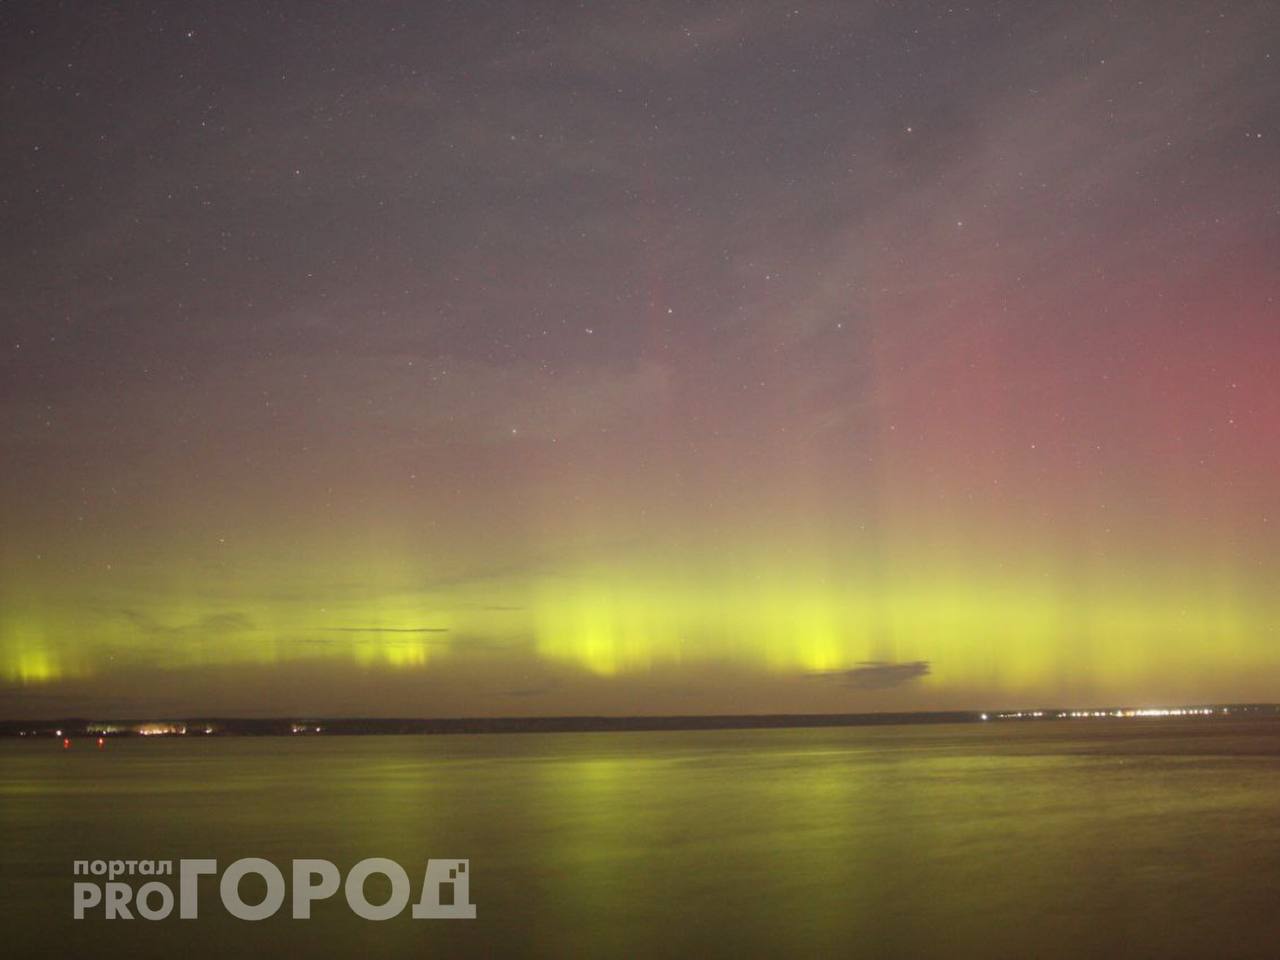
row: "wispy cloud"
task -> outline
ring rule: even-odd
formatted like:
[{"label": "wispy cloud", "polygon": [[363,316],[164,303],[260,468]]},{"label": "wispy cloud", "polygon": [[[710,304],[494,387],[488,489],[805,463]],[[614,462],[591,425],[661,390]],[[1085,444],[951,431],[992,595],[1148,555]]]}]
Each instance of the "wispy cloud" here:
[{"label": "wispy cloud", "polygon": [[392,627],[370,626],[341,626],[319,628],[326,632],[359,633],[402,634],[433,634],[449,632],[449,628],[437,627]]},{"label": "wispy cloud", "polygon": [[844,671],[827,671],[815,673],[814,676],[841,681],[852,687],[867,690],[874,690],[894,688],[916,680],[930,673],[930,665],[928,661],[918,660],[905,662],[871,661],[859,663],[855,668]]}]

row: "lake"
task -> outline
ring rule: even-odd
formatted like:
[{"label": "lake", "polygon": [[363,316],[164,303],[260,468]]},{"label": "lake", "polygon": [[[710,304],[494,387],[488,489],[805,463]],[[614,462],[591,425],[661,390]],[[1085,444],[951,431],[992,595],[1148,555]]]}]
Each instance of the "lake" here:
[{"label": "lake", "polygon": [[[1280,721],[1210,720],[1048,722],[854,728],[458,736],[134,739],[75,743],[68,752],[49,739],[0,741],[1,908],[9,956],[283,955],[298,956],[867,956],[872,957],[1275,956],[1280,939]],[[314,903],[312,920],[294,920],[288,907],[258,923],[235,920],[221,907],[214,878],[202,883],[199,919],[72,920],[73,860],[198,858],[228,863],[242,857],[264,857],[285,869],[293,858],[329,858],[344,872],[364,857],[391,857],[408,870],[416,902],[427,858],[468,857],[477,920],[361,920],[339,895]]]}]

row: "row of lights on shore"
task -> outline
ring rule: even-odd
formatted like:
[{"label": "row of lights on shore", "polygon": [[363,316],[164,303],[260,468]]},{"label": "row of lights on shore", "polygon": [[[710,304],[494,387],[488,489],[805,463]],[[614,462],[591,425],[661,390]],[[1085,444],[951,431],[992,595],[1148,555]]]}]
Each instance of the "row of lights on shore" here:
[{"label": "row of lights on shore", "polygon": [[984,721],[990,720],[1051,719],[1079,719],[1130,718],[1230,715],[1230,708],[1194,707],[1179,707],[1177,708],[1145,708],[1102,710],[1046,711],[1041,710],[1002,712],[990,714],[982,713],[979,718]]}]

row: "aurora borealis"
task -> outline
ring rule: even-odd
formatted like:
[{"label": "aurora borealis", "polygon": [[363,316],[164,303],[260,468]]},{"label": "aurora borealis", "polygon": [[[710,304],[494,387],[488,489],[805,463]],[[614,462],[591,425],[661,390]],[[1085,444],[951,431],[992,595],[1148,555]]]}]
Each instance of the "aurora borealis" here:
[{"label": "aurora borealis", "polygon": [[286,713],[425,716],[844,711],[1277,699],[1280,682],[1280,9],[1271,3],[660,4],[191,3],[171,8],[9,5],[0,13],[0,244],[0,714]]}]

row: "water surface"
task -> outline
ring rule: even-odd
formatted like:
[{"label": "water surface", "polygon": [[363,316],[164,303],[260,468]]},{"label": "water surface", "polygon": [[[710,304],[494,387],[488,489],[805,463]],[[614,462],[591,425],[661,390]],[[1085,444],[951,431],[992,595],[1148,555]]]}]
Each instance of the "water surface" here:
[{"label": "water surface", "polygon": [[[1210,720],[1095,722],[776,730],[415,737],[182,738],[111,741],[101,753],[85,742],[64,753],[50,740],[0,742],[0,909],[13,956],[294,955],[657,956],[1275,956],[1280,939],[1280,722]],[[476,921],[359,921],[339,896],[315,904],[311,921],[291,920],[288,907],[260,924],[231,919],[206,880],[198,921],[71,920],[71,864],[77,859],[216,857],[221,866],[243,856],[266,857],[286,869],[294,857],[326,857],[345,870],[363,857],[388,856],[407,867],[417,896],[422,867],[429,856],[470,858]]]}]

